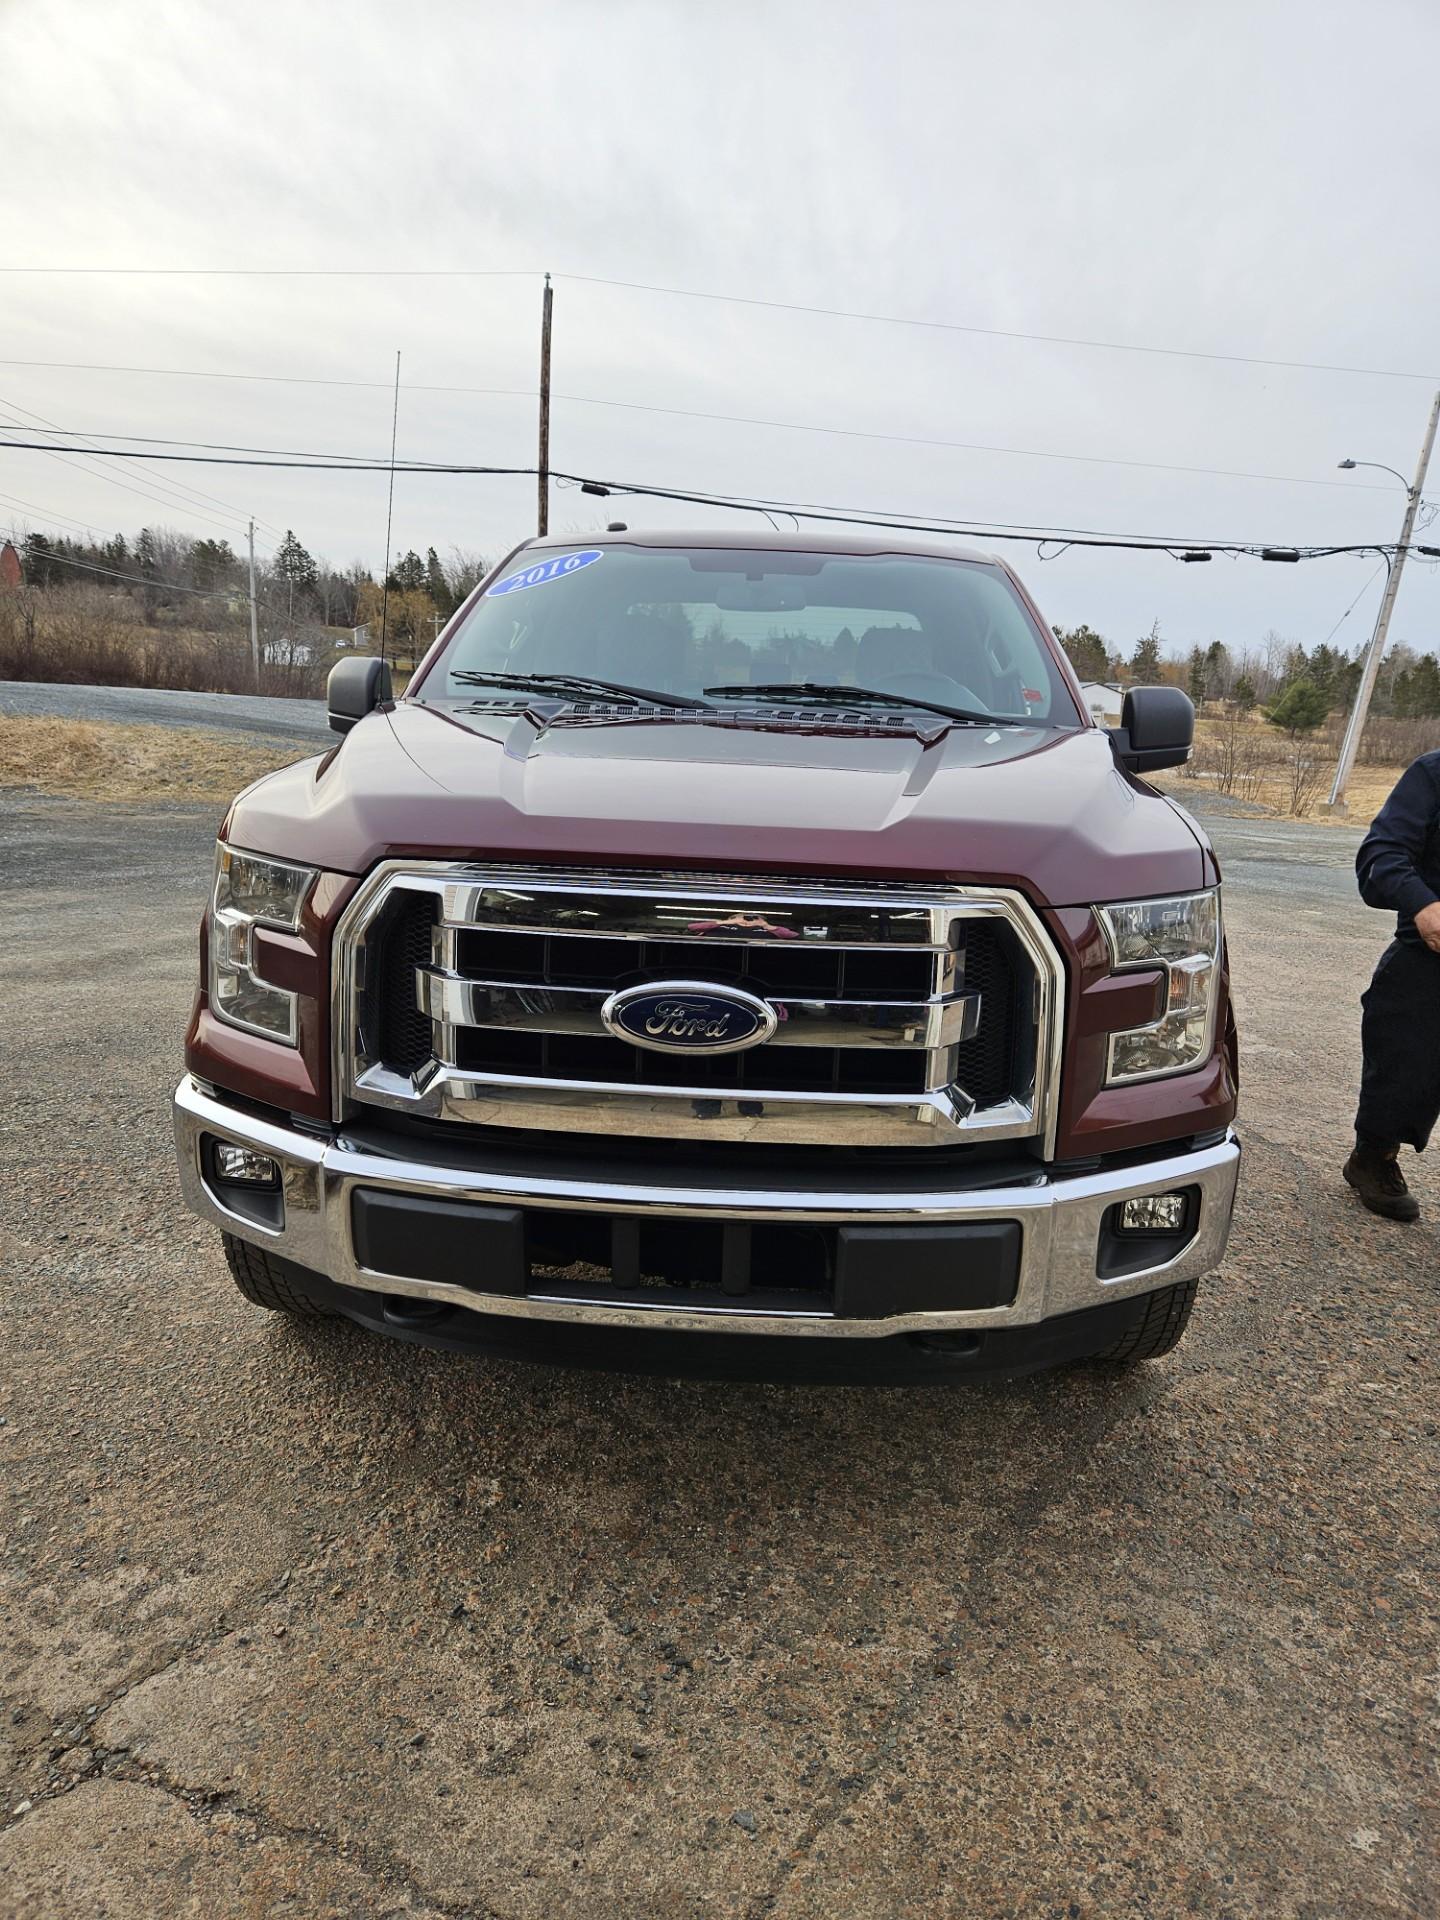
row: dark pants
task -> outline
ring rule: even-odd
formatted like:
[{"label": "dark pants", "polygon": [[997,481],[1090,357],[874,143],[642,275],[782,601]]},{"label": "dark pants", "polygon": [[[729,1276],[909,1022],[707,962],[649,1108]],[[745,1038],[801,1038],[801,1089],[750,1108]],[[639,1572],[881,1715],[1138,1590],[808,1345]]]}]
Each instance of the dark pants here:
[{"label": "dark pants", "polygon": [[1395,940],[1382,956],[1362,1000],[1363,1066],[1356,1132],[1366,1139],[1380,1144],[1407,1144],[1423,1152],[1440,1111],[1440,957],[1424,946]]}]

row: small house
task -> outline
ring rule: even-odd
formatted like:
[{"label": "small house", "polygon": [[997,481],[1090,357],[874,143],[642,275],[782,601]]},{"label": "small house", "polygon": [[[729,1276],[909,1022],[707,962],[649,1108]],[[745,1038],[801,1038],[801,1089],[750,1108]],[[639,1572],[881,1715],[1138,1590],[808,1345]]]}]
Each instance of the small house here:
[{"label": "small house", "polygon": [[1097,724],[1103,727],[1115,727],[1120,725],[1125,689],[1115,684],[1090,681],[1081,681],[1081,692],[1085,707]]}]

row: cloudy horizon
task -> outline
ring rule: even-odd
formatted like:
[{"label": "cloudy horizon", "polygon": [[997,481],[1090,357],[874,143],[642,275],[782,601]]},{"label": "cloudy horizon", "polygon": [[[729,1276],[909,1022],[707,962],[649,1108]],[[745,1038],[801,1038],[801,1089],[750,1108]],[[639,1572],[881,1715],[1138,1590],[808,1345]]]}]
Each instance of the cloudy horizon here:
[{"label": "cloudy horizon", "polygon": [[[532,465],[541,272],[556,274],[553,466],[669,487],[963,520],[1289,546],[1395,540],[1404,482],[1336,464],[1344,455],[1413,473],[1433,389],[1431,334],[1440,294],[1426,148],[1440,15],[1390,0],[1365,17],[1339,5],[1214,8],[1186,19],[1132,4],[1031,6],[995,18],[914,0],[889,8],[744,1],[723,13],[631,0],[600,9],[565,0],[518,15],[489,5],[246,10],[55,0],[41,15],[6,9],[10,231],[0,264],[126,272],[6,274],[0,422],[157,437],[385,458],[395,351],[402,351],[399,459]],[[1052,621],[1090,624],[1125,652],[1156,619],[1172,653],[1218,639],[1241,651],[1269,632],[1353,648],[1367,639],[1382,586],[1374,555],[1279,566],[1238,558],[1185,567],[1162,555],[1004,547]],[[340,566],[384,558],[387,476],[96,462],[0,447],[0,526],[133,532],[146,522],[241,544],[249,514]],[[392,550],[460,547],[496,556],[535,529],[533,480],[398,475]],[[749,524],[754,516],[664,503],[596,501],[557,487],[551,528]],[[1411,562],[1390,638],[1433,650],[1440,600],[1435,566]],[[1184,352],[1316,363],[1310,368],[1184,357]],[[1173,350],[1164,354],[1065,344],[1057,337]],[[235,277],[172,268],[267,269]]]}]

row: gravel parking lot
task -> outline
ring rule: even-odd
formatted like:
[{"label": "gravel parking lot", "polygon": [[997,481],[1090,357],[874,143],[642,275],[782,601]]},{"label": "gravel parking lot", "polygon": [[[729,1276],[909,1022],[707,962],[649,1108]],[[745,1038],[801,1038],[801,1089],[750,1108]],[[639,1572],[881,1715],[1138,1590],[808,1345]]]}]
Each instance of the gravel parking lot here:
[{"label": "gravel parking lot", "polygon": [[1426,1222],[1409,1230],[1364,1216],[1339,1183],[1357,1064],[1356,997],[1386,930],[1353,896],[1353,831],[1218,819],[1244,1046],[1246,1166],[1233,1249],[1173,1358],[1118,1379],[1081,1369],[1011,1385],[918,1391],[687,1383],[476,1360],[269,1320],[234,1294],[215,1242],[178,1204],[168,1123],[215,822],[208,810],[89,807],[12,795],[0,802],[1,1007],[12,1095],[4,1113],[3,1605],[0,1609],[0,1912],[7,1916],[666,1916],[1256,1916],[1316,1920],[1436,1913],[1437,1177],[1419,1164]]}]

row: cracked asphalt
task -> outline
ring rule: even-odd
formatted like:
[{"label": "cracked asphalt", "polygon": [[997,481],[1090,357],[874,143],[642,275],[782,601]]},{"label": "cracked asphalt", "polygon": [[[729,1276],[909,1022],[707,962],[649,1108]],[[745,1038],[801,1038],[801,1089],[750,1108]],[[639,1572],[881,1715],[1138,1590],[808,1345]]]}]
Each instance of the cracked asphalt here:
[{"label": "cracked asphalt", "polygon": [[1009,1385],[917,1390],[686,1383],[478,1360],[265,1317],[234,1293],[212,1236],[179,1207],[168,1124],[215,820],[199,809],[96,808],[12,794],[0,801],[0,1013],[11,1096],[4,1111],[0,1671],[0,1914],[6,1916],[499,1916],[975,1917],[1221,1916],[1340,1920],[1440,1911],[1436,1799],[1437,1323],[1440,1186],[1431,1160],[1414,1164],[1427,1219],[1410,1230],[1363,1215],[1339,1183],[1358,1061],[1356,997],[1386,934],[1352,892],[1353,830],[1214,819],[1229,879],[1228,916],[1244,1046],[1246,1163],[1233,1247],[1174,1357],[1119,1378],[1082,1368]]}]

